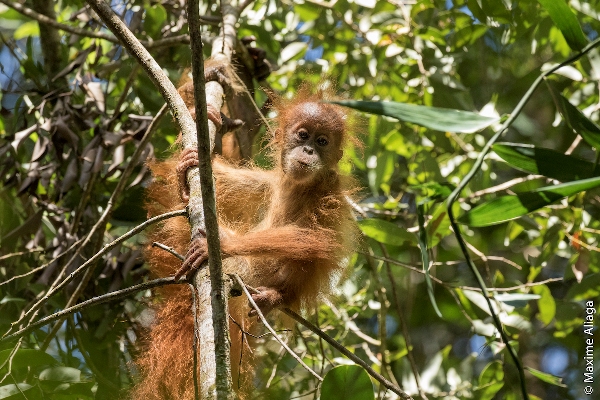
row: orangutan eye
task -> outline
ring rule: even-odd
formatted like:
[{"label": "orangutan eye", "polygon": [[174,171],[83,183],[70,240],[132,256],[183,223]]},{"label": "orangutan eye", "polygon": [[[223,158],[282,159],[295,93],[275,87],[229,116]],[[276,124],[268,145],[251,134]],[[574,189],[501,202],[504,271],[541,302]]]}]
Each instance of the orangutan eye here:
[{"label": "orangutan eye", "polygon": [[300,129],[297,133],[298,137],[303,140],[304,140],[308,139],[310,135],[306,129]]},{"label": "orangutan eye", "polygon": [[318,145],[323,147],[328,145],[329,141],[324,137],[321,137],[317,138],[316,142]]}]

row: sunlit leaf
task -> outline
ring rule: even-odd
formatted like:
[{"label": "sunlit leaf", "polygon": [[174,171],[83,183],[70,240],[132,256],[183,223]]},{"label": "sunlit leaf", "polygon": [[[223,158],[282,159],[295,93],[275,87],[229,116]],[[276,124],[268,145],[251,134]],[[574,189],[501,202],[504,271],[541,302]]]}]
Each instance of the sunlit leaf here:
[{"label": "sunlit leaf", "polygon": [[360,229],[365,235],[382,243],[392,245],[400,246],[407,242],[416,242],[416,236],[408,232],[404,229],[390,222],[378,219],[365,219],[358,222]]},{"label": "sunlit leaf", "polygon": [[541,296],[537,294],[513,293],[504,293],[493,296],[495,299],[509,305],[517,308],[526,306],[530,300],[538,300]]},{"label": "sunlit leaf", "polygon": [[527,371],[529,371],[531,374],[544,382],[549,383],[556,386],[563,387],[567,387],[566,385],[562,383],[562,378],[557,376],[534,369],[530,367],[525,367]]},{"label": "sunlit leaf", "polygon": [[503,365],[498,361],[493,361],[483,369],[479,377],[479,384],[475,390],[480,400],[491,400],[495,395],[504,385],[504,376]]},{"label": "sunlit leaf", "polygon": [[538,0],[539,2],[548,13],[555,25],[559,28],[570,47],[574,50],[581,50],[586,46],[588,42],[575,15],[564,0]]},{"label": "sunlit leaf", "polygon": [[567,293],[566,298],[576,301],[588,300],[600,296],[600,274],[592,274],[584,277],[581,282],[572,286]]},{"label": "sunlit leaf", "polygon": [[342,365],[334,368],[325,375],[321,388],[321,399],[336,400],[373,400],[375,397],[372,383],[367,373],[362,367],[355,365]]},{"label": "sunlit leaf", "polygon": [[25,38],[36,37],[40,34],[39,30],[39,26],[37,21],[29,21],[23,23],[17,28],[13,34],[13,39],[17,40]]},{"label": "sunlit leaf", "polygon": [[[557,151],[524,144],[510,143],[502,143],[493,145],[493,151],[510,165],[515,168],[529,173],[541,175],[564,182],[579,180],[593,177],[594,164],[592,163],[570,155],[566,155]],[[600,171],[594,175],[600,176]]]},{"label": "sunlit leaf", "polygon": [[34,386],[24,383],[19,383],[18,385],[12,384],[5,385],[0,387],[0,399],[7,400],[19,400],[36,399],[40,399],[44,398],[43,394],[38,386]]},{"label": "sunlit leaf", "polygon": [[58,382],[79,382],[81,379],[81,371],[77,369],[69,367],[53,367],[45,370],[40,373],[39,378],[41,380],[53,381]]},{"label": "sunlit leaf", "polygon": [[[40,350],[34,349],[18,349],[16,353],[12,359],[11,368],[12,371],[16,371],[25,368],[29,368],[48,365],[53,365],[58,362],[50,355]],[[0,351],[0,365],[3,365],[10,356],[12,349],[7,349]],[[8,363],[0,371],[0,373],[7,370]]]},{"label": "sunlit leaf", "polygon": [[581,135],[586,142],[598,150],[600,149],[600,127],[588,118],[576,107],[567,100],[553,85],[549,84],[548,86],[559,111],[564,118],[567,124],[576,132]]},{"label": "sunlit leaf", "polygon": [[445,132],[453,132],[472,133],[483,129],[498,121],[500,118],[491,118],[475,113],[466,111],[395,102],[377,101],[340,101],[335,103],[369,113],[388,116],[400,120],[420,125],[428,128]]},{"label": "sunlit leaf", "polygon": [[288,45],[280,52],[281,62],[286,62],[298,55],[302,52],[308,48],[308,43],[302,42],[293,42]]},{"label": "sunlit leaf", "polygon": [[531,289],[540,296],[540,298],[537,303],[538,303],[538,312],[537,317],[544,325],[548,325],[554,318],[556,313],[556,303],[549,288],[545,285],[537,285]]},{"label": "sunlit leaf", "polygon": [[551,204],[565,197],[570,196],[591,189],[600,185],[600,177],[596,177],[552,186],[543,187],[532,191],[506,196],[502,196],[487,202],[481,204],[464,214],[459,219],[460,222],[473,227],[480,227],[492,225],[511,220],[527,214],[543,207]]},{"label": "sunlit leaf", "polygon": [[427,232],[424,225],[424,206],[420,203],[417,208],[417,215],[419,230],[418,241],[421,254],[421,258],[426,280],[428,294],[434,310],[441,319],[442,315],[437,305],[434,293],[433,284],[430,274],[430,269],[429,250],[427,244]]}]

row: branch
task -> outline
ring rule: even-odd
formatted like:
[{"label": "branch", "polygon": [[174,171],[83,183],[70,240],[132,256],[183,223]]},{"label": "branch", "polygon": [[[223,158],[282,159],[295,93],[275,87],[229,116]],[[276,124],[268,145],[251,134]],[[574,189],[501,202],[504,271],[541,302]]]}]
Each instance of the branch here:
[{"label": "branch", "polygon": [[412,399],[412,397],[388,380],[375,371],[364,361],[352,353],[342,345],[311,323],[293,311],[288,308],[280,310],[303,325],[328,343],[344,355],[365,369],[372,377],[378,381],[385,387],[399,396],[404,400]]},{"label": "branch", "polygon": [[146,49],[124,23],[103,0],[86,0],[87,2],[121,43],[130,54],[142,66],[165,100],[178,123],[182,133],[195,135],[195,125],[187,108],[183,100],[172,83],[164,72],[161,67],[152,57]]},{"label": "branch", "polygon": [[176,252],[174,248],[170,247],[158,242],[153,242],[151,247],[157,247],[161,249],[166,251],[176,257],[181,261],[182,261],[186,260],[184,256]]},{"label": "branch", "polygon": [[99,252],[85,262],[77,269],[69,274],[65,280],[49,291],[39,300],[25,313],[21,317],[18,321],[12,324],[13,326],[21,323],[24,319],[26,317],[38,309],[55,293],[63,288],[69,281],[83,272],[90,265],[94,263],[104,255],[119,244],[139,233],[149,226],[153,224],[169,218],[180,216],[185,216],[188,212],[185,210],[177,210],[160,215],[152,218],[139,225],[117,239],[110,243],[105,245]]},{"label": "branch", "polygon": [[[105,230],[107,221],[109,220],[112,214],[116,199],[120,197],[128,182],[130,176],[137,165],[140,158],[151,138],[159,122],[166,113],[166,105],[163,105],[151,122],[130,159],[129,163],[123,171],[115,189],[114,189],[100,218],[92,228],[86,239],[68,263],[67,266],[71,264],[78,256],[87,243],[100,229]],[[95,269],[95,263],[92,263],[67,302],[65,307],[70,307],[75,304],[84,290],[92,276]],[[54,336],[59,330],[63,320],[59,320],[51,330],[45,340],[39,348],[45,350]],[[99,247],[101,243],[101,238],[99,238],[99,242],[95,247]]]},{"label": "branch", "polygon": [[33,331],[45,325],[74,313],[84,310],[88,307],[124,298],[134,293],[156,287],[172,284],[179,284],[188,283],[184,280],[177,280],[173,277],[168,277],[154,280],[140,284],[93,298],[73,306],[41,319],[14,333],[0,338],[0,343],[24,336]]},{"label": "branch", "polygon": [[[323,378],[320,376],[307,365],[303,362],[301,358],[286,344],[284,340],[279,337],[274,329],[269,324],[250,294],[248,288],[237,274],[233,274],[234,279],[237,281],[242,288],[254,310],[256,310],[257,314],[261,321],[270,332],[273,336],[292,357],[310,373],[317,379],[321,382],[323,381]],[[259,293],[256,289],[252,289],[254,293]]]},{"label": "branch", "polygon": [[[60,30],[80,36],[101,39],[117,44],[121,43],[118,38],[110,34],[103,32],[97,32],[75,26],[60,23],[55,20],[26,7],[22,4],[5,0],[0,0],[0,3],[4,4],[9,7],[14,9],[20,13],[39,22],[53,27]],[[179,35],[158,40],[141,40],[140,43],[149,49],[163,47],[178,44],[187,44],[191,41],[189,35]],[[203,40],[207,42],[212,41],[208,35]]]}]

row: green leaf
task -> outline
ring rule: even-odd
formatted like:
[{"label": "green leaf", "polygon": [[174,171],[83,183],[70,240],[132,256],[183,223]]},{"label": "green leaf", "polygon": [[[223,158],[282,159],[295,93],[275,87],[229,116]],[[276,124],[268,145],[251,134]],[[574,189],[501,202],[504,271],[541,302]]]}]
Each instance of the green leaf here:
[{"label": "green leaf", "polygon": [[295,5],[294,10],[299,16],[302,20],[307,21],[312,21],[316,20],[319,16],[321,12],[322,8],[310,3],[306,2],[304,3],[300,3]]},{"label": "green leaf", "polygon": [[575,301],[579,301],[592,299],[600,296],[600,274],[596,274],[585,275],[580,283],[575,284],[571,287],[567,293],[566,298]]},{"label": "green leaf", "polygon": [[514,219],[553,203],[565,197],[570,196],[591,189],[600,185],[600,176],[595,178],[580,180],[557,185],[544,187],[531,191],[508,196],[503,196],[481,204],[464,214],[459,219],[460,222],[473,227],[482,227],[496,224]]},{"label": "green leaf", "polygon": [[[40,350],[34,349],[19,349],[12,360],[12,371],[16,371],[23,368],[26,368],[50,365],[54,365],[58,363],[52,356]],[[12,349],[7,349],[0,351],[0,366],[9,358]],[[8,364],[3,367],[5,368],[0,369],[0,373],[6,373]]]},{"label": "green leaf", "polygon": [[480,400],[491,400],[495,395],[504,385],[504,373],[502,364],[498,361],[493,361],[483,369],[479,377],[479,386],[475,389]]},{"label": "green leaf", "polygon": [[39,386],[32,386],[28,384],[24,383],[19,383],[18,385],[12,384],[6,385],[0,387],[0,399],[7,400],[19,400],[36,399],[40,399],[44,398]]},{"label": "green leaf", "polygon": [[562,378],[551,374],[542,372],[537,370],[530,367],[525,367],[531,374],[544,382],[549,383],[556,386],[563,387],[567,387],[566,385],[562,383]]},{"label": "green leaf", "polygon": [[429,240],[428,244],[430,248],[434,247],[444,238],[448,236],[452,233],[450,229],[450,222],[445,204],[440,204],[434,212],[431,218],[428,222],[427,227],[427,236]]},{"label": "green leaf", "polygon": [[152,6],[145,8],[146,14],[144,20],[144,28],[149,36],[155,37],[161,33],[161,29],[164,23],[168,16],[166,9],[160,4],[156,4]]},{"label": "green leaf", "polygon": [[483,129],[498,121],[499,118],[486,117],[476,113],[466,111],[395,102],[375,101],[339,101],[334,103],[374,114],[388,116],[400,120],[420,125],[428,128],[445,132],[451,132],[472,133]]},{"label": "green leaf", "polygon": [[555,25],[559,28],[570,47],[574,50],[582,50],[588,43],[588,42],[575,15],[564,0],[538,0],[539,2],[548,13]]},{"label": "green leaf", "polygon": [[40,34],[39,30],[39,26],[37,21],[29,21],[22,24],[17,28],[13,34],[13,39],[16,40],[32,37],[36,37]]},{"label": "green leaf", "polygon": [[427,244],[427,232],[424,225],[424,208],[423,204],[419,204],[417,208],[417,214],[419,229],[418,241],[421,254],[422,263],[424,271],[428,294],[433,307],[438,317],[442,318],[442,315],[437,305],[434,293],[433,284],[430,274],[430,269],[429,250]]},{"label": "green leaf", "polygon": [[334,368],[327,373],[321,386],[321,399],[334,400],[371,400],[375,399],[373,386],[368,374],[362,367],[355,365],[342,365]]},{"label": "green leaf", "polygon": [[548,325],[554,318],[556,313],[556,303],[553,297],[549,288],[545,285],[533,286],[532,290],[540,296],[540,298],[537,303],[539,311],[537,317],[544,325]]},{"label": "green leaf", "polygon": [[302,42],[292,42],[283,49],[281,51],[280,55],[282,64],[297,56],[308,48],[308,43]]},{"label": "green leaf", "polygon": [[548,85],[552,96],[559,111],[569,126],[576,132],[581,135],[584,140],[591,146],[600,151],[600,127],[588,118],[576,107],[572,104],[555,88],[550,83]]},{"label": "green leaf", "polygon": [[407,242],[415,242],[415,236],[405,230],[390,222],[378,219],[374,219],[370,218],[359,221],[358,223],[361,230],[365,235],[379,242],[390,245],[400,246]]},{"label": "green leaf", "polygon": [[501,143],[493,145],[493,149],[495,153],[513,167],[524,172],[541,175],[564,182],[574,181],[593,177],[594,164],[570,155],[566,155],[557,151],[523,144],[511,143]]},{"label": "green leaf", "polygon": [[530,300],[537,300],[541,298],[541,296],[537,294],[512,293],[511,293],[505,293],[499,294],[494,296],[495,299],[511,306],[519,308],[526,306]]},{"label": "green leaf", "polygon": [[55,367],[46,369],[40,373],[39,378],[42,381],[67,382],[79,382],[81,379],[81,371],[77,369],[69,367]]}]

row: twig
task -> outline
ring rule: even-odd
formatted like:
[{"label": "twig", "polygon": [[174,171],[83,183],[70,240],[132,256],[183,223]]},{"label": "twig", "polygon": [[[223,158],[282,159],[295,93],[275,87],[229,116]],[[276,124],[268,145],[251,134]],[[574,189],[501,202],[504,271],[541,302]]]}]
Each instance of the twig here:
[{"label": "twig", "polygon": [[471,169],[456,188],[447,199],[447,207],[450,223],[454,232],[462,252],[483,294],[496,327],[500,333],[503,341],[510,356],[519,372],[520,382],[522,395],[525,400],[529,399],[526,386],[524,370],[521,362],[515,350],[510,343],[502,324],[492,305],[490,297],[488,293],[484,282],[477,268],[471,259],[459,226],[454,215],[453,205],[456,201],[460,194],[481,167],[486,156],[492,146],[497,140],[513,123],[529,100],[540,83],[548,76],[560,68],[576,61],[600,44],[600,38],[598,38],[586,46],[580,52],[538,76],[517,105],[510,116],[486,144],[479,155]]},{"label": "twig", "polygon": [[[488,290],[495,292],[502,292],[513,291],[521,289],[540,285],[552,282],[562,281],[564,278],[550,278],[545,280],[536,282],[532,282],[516,286],[501,288],[491,288]],[[387,257],[383,257],[375,255],[371,255],[374,259],[381,260],[391,264],[400,266],[420,274],[426,274],[423,270]],[[458,289],[476,291],[481,291],[482,288],[457,285],[453,285],[447,282],[445,282],[436,277],[432,276],[432,280],[446,287],[453,289]],[[492,258],[488,256],[488,259],[496,259],[497,257]],[[439,263],[440,266],[443,263]]]},{"label": "twig", "polygon": [[458,201],[461,202],[485,195],[495,193],[500,191],[505,190],[515,185],[532,180],[543,178],[545,177],[541,175],[526,175],[528,176],[513,179],[498,185],[471,193],[468,197],[459,199]]},{"label": "twig", "polygon": [[[59,259],[63,256],[70,252],[74,247],[83,241],[83,238],[82,238],[72,244],[69,248],[58,255],[50,261],[23,274],[14,276],[7,280],[2,282],[0,282],[0,286],[7,284],[12,281],[21,278],[28,276],[46,268],[51,264]],[[22,252],[20,253],[14,253],[17,254],[25,254],[30,252]]]},{"label": "twig", "polygon": [[140,42],[119,17],[114,14],[108,3],[102,0],[86,0],[91,7],[119,40],[130,54],[142,66],[165,100],[177,122],[182,133],[187,133],[195,135],[195,125],[187,107],[173,84],[157,62],[153,58],[147,50]]},{"label": "twig", "polygon": [[19,320],[12,324],[13,326],[21,323],[23,319],[35,311],[55,293],[66,285],[69,281],[83,272],[90,265],[94,263],[113,248],[133,236],[142,231],[149,226],[153,224],[169,218],[180,216],[185,216],[188,212],[185,210],[177,210],[160,215],[152,218],[137,226],[125,234],[110,243],[105,245],[102,250],[97,253],[69,275],[67,278],[53,289],[49,291],[28,310],[27,312],[23,314]]},{"label": "twig", "polygon": [[[105,231],[107,222],[112,214],[116,199],[120,197],[128,182],[130,176],[137,165],[140,158],[151,138],[159,122],[166,113],[167,107],[163,105],[151,122],[131,157],[107,203],[103,213],[91,230],[86,239],[66,265],[70,265],[80,254],[82,250],[95,234],[101,230]],[[87,285],[93,274],[96,263],[91,263],[75,290],[70,297],[65,306],[67,308],[75,304]],[[45,350],[53,336],[57,333],[63,321],[59,320],[51,330],[45,340],[39,348]],[[100,247],[103,238],[100,235],[95,246]],[[93,249],[98,251],[98,248]],[[58,282],[58,277],[55,282]]]},{"label": "twig", "polygon": [[[323,378],[321,377],[307,365],[303,362],[301,358],[296,355],[290,347],[286,344],[284,340],[279,337],[273,328],[269,324],[250,294],[248,288],[237,274],[233,274],[234,279],[239,283],[246,295],[249,301],[252,306],[256,311],[260,319],[265,326],[271,333],[276,340],[285,348],[292,357],[310,373],[317,379],[322,382]],[[257,293],[259,291],[254,290],[252,290]]]},{"label": "twig", "polygon": [[[12,253],[1,256],[0,257],[0,261],[3,260],[14,257],[32,253],[44,251],[44,249],[38,248],[40,249],[35,249],[24,251]],[[0,284],[1,286],[1,282]]]},{"label": "twig", "polygon": [[[120,44],[119,39],[112,35],[104,32],[98,32],[69,25],[60,23],[55,20],[37,12],[19,3],[7,1],[8,0],[0,0],[0,2],[24,15],[37,21],[63,31],[68,32],[80,36],[106,40],[112,43]],[[174,44],[187,44],[190,40],[189,35],[180,35],[158,40],[139,40],[148,49],[170,46]],[[204,40],[211,41],[208,37]]]},{"label": "twig", "polygon": [[344,355],[365,369],[371,376],[382,384],[382,385],[398,395],[403,400],[412,399],[412,397],[391,382],[375,371],[364,361],[352,353],[342,345],[311,323],[293,311],[288,308],[280,310],[287,315],[294,319],[330,344],[333,347],[339,351]]},{"label": "twig", "polygon": [[[387,367],[388,363],[387,356],[387,343],[386,339],[387,335],[387,325],[386,320],[387,310],[389,307],[389,303],[384,286],[376,266],[373,258],[367,255],[367,263],[370,267],[372,276],[377,286],[376,290],[377,296],[380,306],[378,314],[379,324],[379,336],[380,344],[379,348],[381,356],[381,372],[387,372]],[[379,388],[379,398],[381,398],[381,385]],[[369,247],[369,254],[373,253],[372,249]],[[364,343],[365,347],[366,343]]]},{"label": "twig", "polygon": [[87,308],[88,307],[101,304],[112,301],[121,299],[129,295],[140,291],[170,284],[182,284],[188,282],[184,280],[177,280],[173,277],[166,277],[139,284],[131,287],[95,297],[41,319],[11,334],[0,338],[0,343],[24,336],[33,331],[43,326],[59,319]]},{"label": "twig", "polygon": [[177,252],[171,247],[169,247],[161,243],[157,242],[153,242],[152,245],[152,247],[157,247],[168,252],[178,258],[180,261],[184,261],[185,257]]},{"label": "twig", "polygon": [[[407,356],[413,373],[417,388],[421,397],[426,400],[427,400],[425,393],[420,384],[420,375],[414,358],[413,349],[409,332],[408,324],[406,320],[406,315],[405,315],[400,302],[396,283],[391,269],[390,262],[384,261],[392,289],[392,296],[393,296],[397,314],[400,321],[401,330],[404,337],[407,350]],[[381,250],[385,257],[389,259],[390,258],[386,247],[384,244],[380,243]],[[422,269],[418,271],[425,273]]]},{"label": "twig", "polygon": [[198,294],[194,285],[190,283],[189,285],[191,293],[192,303],[192,313],[194,324],[193,345],[192,343],[193,355],[193,373],[194,395],[195,400],[200,400],[200,395],[198,381],[198,355],[199,339],[198,332],[199,332],[197,315],[198,311],[197,298],[198,300]]}]

